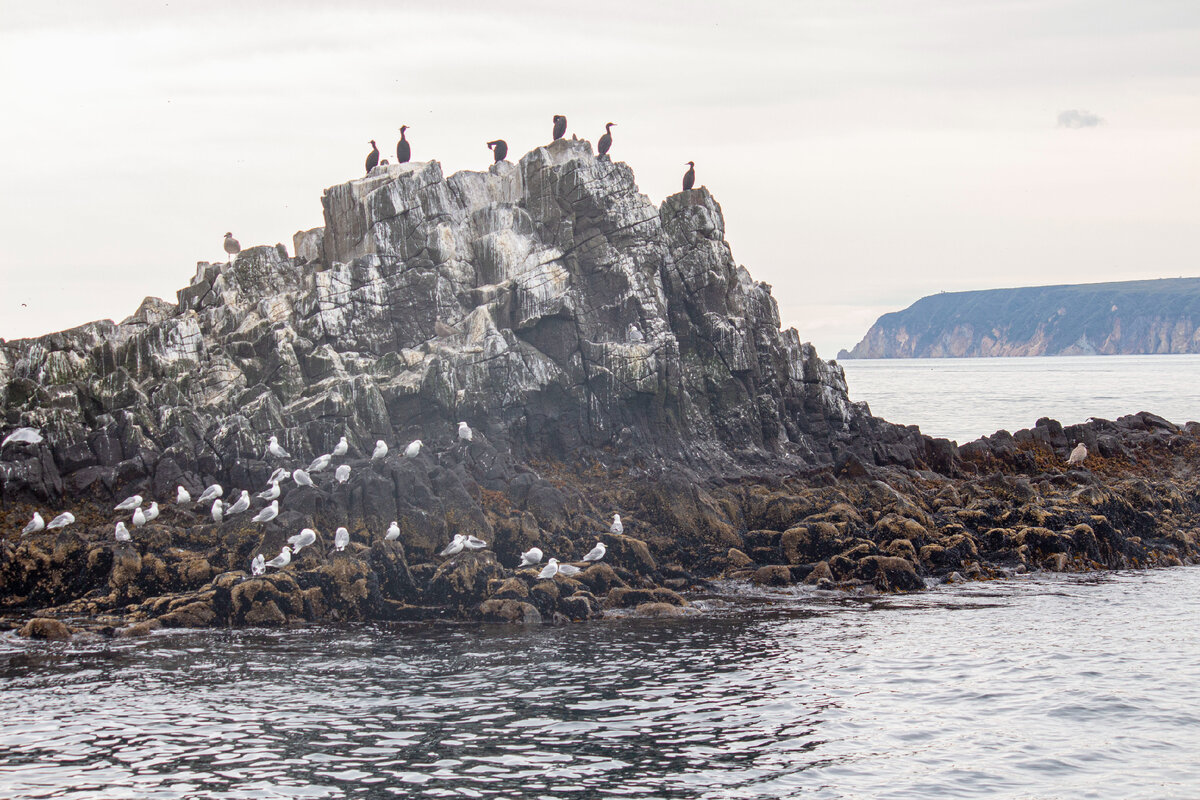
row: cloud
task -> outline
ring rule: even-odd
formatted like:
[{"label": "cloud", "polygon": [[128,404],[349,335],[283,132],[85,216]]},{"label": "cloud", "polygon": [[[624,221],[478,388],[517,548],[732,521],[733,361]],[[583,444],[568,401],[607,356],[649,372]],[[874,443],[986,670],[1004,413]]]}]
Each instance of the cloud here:
[{"label": "cloud", "polygon": [[1085,110],[1075,109],[1068,109],[1059,113],[1058,118],[1058,126],[1074,129],[1096,127],[1105,123],[1105,120],[1098,115]]}]

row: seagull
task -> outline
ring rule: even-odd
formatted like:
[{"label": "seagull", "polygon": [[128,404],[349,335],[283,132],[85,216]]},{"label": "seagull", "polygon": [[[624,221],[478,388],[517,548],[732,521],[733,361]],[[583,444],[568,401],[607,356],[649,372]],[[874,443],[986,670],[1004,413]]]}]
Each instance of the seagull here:
[{"label": "seagull", "polygon": [[349,464],[344,464],[337,467],[335,471],[335,478],[337,482],[343,484],[348,481],[351,473],[351,468]]},{"label": "seagull", "polygon": [[298,486],[313,486],[314,484],[311,478],[307,472],[301,469],[297,469],[292,472],[292,477]]},{"label": "seagull", "polygon": [[270,488],[256,494],[256,498],[269,501],[274,500],[279,497],[281,492],[278,481],[272,481]]},{"label": "seagull", "polygon": [[324,454],[319,456],[312,461],[308,467],[308,472],[318,472],[322,471],[328,467],[332,460],[332,455],[328,454]]},{"label": "seagull", "polygon": [[346,436],[342,436],[337,444],[332,451],[332,455],[336,457],[344,456],[348,451],[348,442]]},{"label": "seagull", "polygon": [[114,533],[116,541],[123,542],[131,541],[131,536],[123,521],[118,521],[116,524]]},{"label": "seagull", "polygon": [[378,460],[384,458],[388,452],[388,447],[383,440],[377,440],[374,450],[371,456],[372,460]]},{"label": "seagull", "polygon": [[45,523],[39,512],[35,511],[31,519],[23,529],[21,534],[26,534],[43,530],[45,527]]},{"label": "seagull", "polygon": [[467,535],[464,540],[464,546],[470,550],[477,550],[485,548],[488,544],[483,540],[471,535]]},{"label": "seagull", "polygon": [[606,545],[602,542],[597,542],[594,548],[585,555],[582,560],[586,562],[597,562],[603,559],[606,553]]},{"label": "seagull", "polygon": [[350,536],[348,530],[344,527],[338,527],[335,534],[334,546],[336,551],[344,551],[349,541]]},{"label": "seagull", "polygon": [[392,541],[397,540],[400,535],[400,529],[397,523],[397,521],[393,520],[388,529],[385,536],[385,540]]},{"label": "seagull", "polygon": [[268,453],[277,458],[289,458],[292,456],[279,443],[277,437],[273,435],[270,437],[268,447]]},{"label": "seagull", "polygon": [[198,504],[202,504],[223,496],[224,492],[222,487],[218,484],[213,484],[204,490],[204,491],[196,501]]},{"label": "seagull", "polygon": [[557,559],[551,557],[538,575],[538,579],[551,579],[558,574],[560,568]]},{"label": "seagull", "polygon": [[414,458],[418,456],[423,444],[421,440],[417,439],[410,443],[407,447],[404,452],[405,457],[410,458]]},{"label": "seagull", "polygon": [[143,511],[139,506],[138,508],[134,509],[132,516],[132,523],[136,529],[145,525],[147,520]]},{"label": "seagull", "polygon": [[1069,455],[1067,462],[1068,466],[1083,463],[1087,457],[1088,453],[1087,449],[1083,442],[1079,442]]},{"label": "seagull", "polygon": [[289,471],[283,467],[278,467],[273,472],[268,481],[269,484],[278,484],[290,477]]},{"label": "seagull", "polygon": [[214,500],[211,510],[211,514],[212,518],[215,523],[221,523],[223,519],[223,503],[219,498]]},{"label": "seagull", "polygon": [[265,570],[265,558],[263,554],[259,553],[251,562],[251,574],[254,576],[258,576],[264,574]]},{"label": "seagull", "polygon": [[70,512],[64,512],[57,516],[48,523],[46,527],[48,529],[55,529],[64,527],[75,522],[75,516]]},{"label": "seagull", "polygon": [[456,534],[451,541],[438,555],[445,557],[458,554],[462,551],[466,543],[466,537],[461,534]]},{"label": "seagull", "polygon": [[288,542],[293,548],[293,553],[298,553],[304,548],[312,544],[316,541],[316,532],[310,528],[305,528],[300,533],[288,538]]},{"label": "seagull", "polygon": [[543,559],[543,551],[535,546],[529,550],[521,554],[521,561],[517,568],[521,568],[536,565]]},{"label": "seagull", "polygon": [[580,573],[581,569],[570,564],[560,564],[558,567],[558,573],[567,577]]},{"label": "seagull", "polygon": [[0,448],[12,443],[40,444],[43,440],[43,436],[37,429],[29,427],[21,427],[10,433],[0,444]]},{"label": "seagull", "polygon": [[190,493],[180,484],[177,488],[176,504],[183,504],[190,503],[192,500]]},{"label": "seagull", "polygon": [[610,527],[610,532],[616,534],[623,534],[623,525],[619,514],[614,514],[612,523]]},{"label": "seagull", "polygon": [[275,519],[279,513],[279,503],[277,499],[272,501],[270,505],[260,510],[252,519],[253,522],[269,522]]},{"label": "seagull", "polygon": [[239,254],[241,250],[240,243],[233,237],[231,232],[227,232],[224,238],[223,247],[229,258],[229,263],[231,263],[233,257]]},{"label": "seagull", "polygon": [[469,425],[464,421],[460,421],[458,424],[458,437],[460,440],[469,442],[473,440],[473,432]]},{"label": "seagull", "polygon": [[278,556],[264,564],[264,568],[268,566],[272,567],[281,568],[290,563],[292,552],[290,547],[285,545]]},{"label": "seagull", "polygon": [[246,511],[250,505],[250,498],[247,490],[242,490],[240,496],[234,504],[225,510],[225,515],[227,516],[241,513]]},{"label": "seagull", "polygon": [[114,510],[119,511],[129,511],[140,506],[143,501],[143,497],[140,495],[134,495],[129,497],[116,506],[115,506]]},{"label": "seagull", "polygon": [[147,522],[152,521],[158,517],[160,513],[160,509],[156,501],[151,503],[144,513]]}]

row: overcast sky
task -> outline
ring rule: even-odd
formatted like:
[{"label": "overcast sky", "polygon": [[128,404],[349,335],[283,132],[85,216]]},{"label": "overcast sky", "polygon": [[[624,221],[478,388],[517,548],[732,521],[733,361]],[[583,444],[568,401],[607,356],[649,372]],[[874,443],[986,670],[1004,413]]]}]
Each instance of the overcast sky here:
[{"label": "overcast sky", "polygon": [[244,245],[290,243],[293,232],[321,225],[321,190],[359,175],[371,137],[392,151],[398,125],[409,123],[414,160],[439,159],[446,173],[488,165],[487,140],[504,137],[513,160],[547,139],[552,113],[567,114],[571,131],[595,142],[607,120],[615,121],[613,157],[631,164],[642,191],[657,203],[677,189],[687,160],[723,206],[734,257],[774,289],[784,320],[829,358],[858,340],[878,315],[942,290],[1200,275],[1200,1],[809,0],[536,2],[55,3],[0,0],[0,338],[37,335],[100,318],[123,319],[149,294],[173,300],[200,260],[222,260],[221,235],[231,229]]}]

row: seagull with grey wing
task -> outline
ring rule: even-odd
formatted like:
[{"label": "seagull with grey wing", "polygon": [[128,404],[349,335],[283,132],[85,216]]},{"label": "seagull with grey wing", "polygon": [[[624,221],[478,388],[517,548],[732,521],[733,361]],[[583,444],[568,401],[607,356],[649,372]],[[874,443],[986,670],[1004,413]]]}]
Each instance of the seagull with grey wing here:
[{"label": "seagull with grey wing", "polygon": [[224,492],[223,488],[218,484],[213,484],[206,488],[197,500],[197,504],[203,504],[219,498],[223,496]]},{"label": "seagull with grey wing", "polygon": [[534,547],[521,554],[521,561],[518,566],[518,569],[535,565],[541,562],[543,556],[543,552],[540,548]]},{"label": "seagull with grey wing", "polygon": [[141,505],[143,501],[143,497],[140,495],[134,495],[127,498],[117,505],[113,510],[120,511],[131,511]]},{"label": "seagull with grey wing", "polygon": [[335,533],[334,545],[335,551],[339,552],[344,551],[349,542],[350,538],[347,528],[343,527],[338,527]]},{"label": "seagull with grey wing", "polygon": [[231,506],[227,508],[225,512],[226,516],[238,514],[247,510],[250,506],[250,498],[247,490],[242,490],[240,495],[236,502]]},{"label": "seagull with grey wing", "polygon": [[47,526],[39,512],[35,511],[32,517],[25,527],[22,530],[22,535],[41,531]]},{"label": "seagull with grey wing", "polygon": [[177,488],[176,504],[182,505],[183,504],[190,504],[192,500],[190,493],[180,484]]},{"label": "seagull with grey wing", "polygon": [[342,464],[337,467],[335,471],[335,479],[340,484],[346,483],[349,479],[351,472],[351,467],[347,464]]},{"label": "seagull with grey wing", "polygon": [[114,534],[116,541],[123,542],[131,541],[131,536],[123,521],[118,521],[115,527]]},{"label": "seagull with grey wing", "polygon": [[397,521],[393,520],[390,525],[384,537],[388,541],[394,541],[398,539],[401,532],[399,527]]},{"label": "seagull with grey wing", "polygon": [[39,444],[43,441],[43,437],[39,430],[31,427],[22,427],[15,430],[7,436],[0,445],[0,448],[5,447],[11,443],[32,444]]},{"label": "seagull with grey wing", "polygon": [[456,533],[451,542],[438,554],[444,557],[456,555],[462,551],[466,545],[466,536]]},{"label": "seagull with grey wing", "polygon": [[272,435],[269,439],[269,441],[267,449],[269,454],[274,457],[284,459],[291,458],[290,453],[280,445],[276,436]]},{"label": "seagull with grey wing", "polygon": [[329,466],[332,460],[332,455],[328,454],[323,454],[314,459],[310,464],[307,471],[310,473],[323,471],[325,469]]},{"label": "seagull with grey wing", "polygon": [[307,487],[312,487],[314,484],[309,474],[305,470],[297,469],[292,472],[292,477],[294,481],[298,486]]},{"label": "seagull with grey wing", "polygon": [[64,512],[53,519],[46,526],[47,529],[55,529],[62,528],[75,522],[76,518],[71,512]]},{"label": "seagull with grey wing", "polygon": [[270,505],[262,509],[252,518],[252,522],[261,523],[269,522],[275,519],[279,513],[279,503],[277,499],[272,501]]},{"label": "seagull with grey wing", "polygon": [[343,457],[348,451],[348,441],[346,436],[341,436],[339,441],[333,449],[331,454],[335,457]]},{"label": "seagull with grey wing", "polygon": [[310,528],[305,528],[300,533],[288,538],[287,542],[291,545],[293,554],[297,554],[304,548],[313,544],[316,540],[316,532]]},{"label": "seagull with grey wing", "polygon": [[281,568],[289,564],[291,561],[292,549],[287,545],[285,545],[278,556],[271,560],[266,562],[264,566]]}]

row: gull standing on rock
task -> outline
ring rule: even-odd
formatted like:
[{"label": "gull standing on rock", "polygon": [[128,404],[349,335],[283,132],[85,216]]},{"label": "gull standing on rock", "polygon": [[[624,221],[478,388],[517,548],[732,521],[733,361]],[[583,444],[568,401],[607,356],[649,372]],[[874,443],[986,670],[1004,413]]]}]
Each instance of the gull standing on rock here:
[{"label": "gull standing on rock", "polygon": [[1068,466],[1070,466],[1083,463],[1087,457],[1088,453],[1085,443],[1079,442],[1069,455],[1067,462]]},{"label": "gull standing on rock", "polygon": [[157,503],[152,501],[150,505],[145,512],[145,518],[147,522],[152,521],[158,517],[161,512]]},{"label": "gull standing on rock", "polygon": [[250,498],[247,490],[242,490],[240,496],[234,504],[225,510],[226,516],[242,513],[248,509],[250,505]]},{"label": "gull standing on rock", "polygon": [[521,554],[521,561],[517,568],[519,569],[525,567],[536,565],[543,559],[543,551],[535,546],[529,550]]},{"label": "gull standing on rock", "polygon": [[388,529],[384,538],[388,541],[394,541],[398,539],[400,535],[400,530],[397,521],[393,520]]},{"label": "gull standing on rock", "polygon": [[275,519],[279,513],[279,503],[277,499],[272,501],[270,505],[262,509],[252,518],[252,522],[261,523],[269,522]]},{"label": "gull standing on rock", "polygon": [[131,536],[123,521],[118,521],[115,527],[114,534],[116,541],[123,542],[131,541]]},{"label": "gull standing on rock", "polygon": [[332,455],[328,454],[324,454],[319,456],[312,461],[308,467],[308,472],[318,472],[322,471],[328,467],[332,460]]},{"label": "gull standing on rock", "polygon": [[223,519],[223,503],[219,498],[214,500],[211,509],[211,515],[214,522],[220,524]]},{"label": "gull standing on rock", "polygon": [[259,576],[265,573],[265,556],[260,553],[251,561],[251,574],[254,576]]},{"label": "gull standing on rock", "polygon": [[348,451],[348,441],[346,436],[341,436],[339,442],[333,449],[331,455],[335,457],[340,457],[345,455]]},{"label": "gull standing on rock", "polygon": [[473,432],[468,423],[464,421],[460,421],[458,424],[458,436],[459,440],[469,442],[473,440]]},{"label": "gull standing on rock", "polygon": [[386,457],[388,450],[387,444],[382,440],[377,440],[374,450],[371,457],[372,460],[378,460]]},{"label": "gull standing on rock", "polygon": [[129,511],[140,506],[143,501],[143,497],[140,495],[133,495],[115,506],[114,510],[119,511]]},{"label": "gull standing on rock", "polygon": [[197,504],[202,504],[213,500],[222,497],[224,493],[223,488],[218,484],[213,484],[204,490],[204,491],[197,500]]},{"label": "gull standing on rock", "polygon": [[190,493],[180,484],[177,488],[176,504],[186,504],[191,503],[192,499]]},{"label": "gull standing on rock", "polygon": [[314,485],[313,481],[307,472],[301,469],[297,469],[292,472],[292,477],[295,483],[299,486],[305,486],[310,487]]},{"label": "gull standing on rock", "polygon": [[11,443],[39,444],[43,441],[43,437],[39,430],[31,427],[22,427],[16,429],[6,437],[0,445],[1,448]]},{"label": "gull standing on rock", "polygon": [[578,574],[581,570],[573,565],[569,564],[558,564],[558,574],[569,577]]},{"label": "gull standing on rock", "polygon": [[334,545],[335,551],[339,552],[344,551],[350,539],[348,530],[344,527],[338,527],[335,534]]},{"label": "gull standing on rock", "polygon": [[237,256],[241,250],[240,243],[233,236],[231,232],[226,232],[223,243],[223,248],[228,256],[228,263],[232,263],[232,258]]},{"label": "gull standing on rock", "polygon": [[305,528],[300,533],[288,538],[288,542],[293,548],[292,553],[297,554],[304,548],[313,544],[316,540],[316,532],[310,528]]},{"label": "gull standing on rock", "polygon": [[270,484],[278,484],[290,477],[289,471],[283,467],[277,467],[267,481]]},{"label": "gull standing on rock", "polygon": [[291,454],[280,445],[276,436],[272,435],[269,440],[268,447],[267,449],[269,454],[277,458],[290,458]]},{"label": "gull standing on rock", "polygon": [[417,439],[410,443],[405,450],[404,454],[406,458],[414,458],[418,456],[423,444],[421,440]]},{"label": "gull standing on rock", "polygon": [[484,540],[478,538],[472,535],[467,535],[464,539],[464,546],[470,550],[478,550],[486,548],[487,544]]},{"label": "gull standing on rock", "polygon": [[292,551],[290,547],[285,544],[282,549],[280,554],[272,560],[265,562],[264,567],[270,567],[281,568],[289,564],[291,560]]},{"label": "gull standing on rock", "polygon": [[539,573],[537,577],[540,579],[552,579],[558,574],[560,567],[556,558],[551,557]]},{"label": "gull standing on rock", "polygon": [[268,501],[274,500],[280,496],[281,491],[278,481],[272,481],[270,488],[262,492],[256,494],[256,498]]},{"label": "gull standing on rock", "polygon": [[48,529],[56,529],[64,527],[75,522],[75,516],[70,512],[64,512],[57,516],[48,523],[46,527]]},{"label": "gull standing on rock", "polygon": [[456,534],[451,541],[438,555],[445,557],[456,555],[462,551],[466,544],[466,537],[461,534]]},{"label": "gull standing on rock", "polygon": [[347,482],[351,473],[351,467],[347,464],[341,464],[335,471],[335,478],[339,484],[343,484]]},{"label": "gull standing on rock", "polygon": [[22,530],[22,534],[29,534],[29,533],[42,531],[45,527],[45,523],[39,512],[35,511],[32,517],[25,527]]},{"label": "gull standing on rock", "polygon": [[612,523],[610,527],[610,532],[616,534],[623,534],[623,525],[619,514],[614,514]]},{"label": "gull standing on rock", "polygon": [[145,525],[147,521],[144,513],[142,509],[139,507],[134,510],[132,516],[132,523],[136,529]]},{"label": "gull standing on rock", "polygon": [[597,542],[594,548],[585,555],[582,560],[586,562],[597,562],[603,559],[606,554],[606,545],[602,542]]}]

